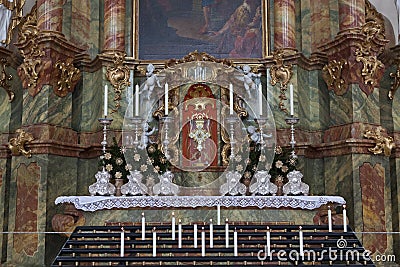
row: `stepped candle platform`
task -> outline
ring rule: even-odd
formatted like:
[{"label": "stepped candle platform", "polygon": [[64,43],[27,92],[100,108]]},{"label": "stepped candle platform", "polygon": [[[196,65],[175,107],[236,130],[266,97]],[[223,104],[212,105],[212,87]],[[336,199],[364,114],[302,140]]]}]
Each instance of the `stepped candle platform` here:
[{"label": "stepped candle platform", "polygon": [[[145,235],[142,237],[143,227],[142,223],[109,223],[104,226],[85,226],[77,227],[65,244],[51,266],[158,266],[162,265],[181,266],[240,266],[287,265],[302,266],[306,265],[323,266],[375,266],[350,227],[344,233],[342,225],[334,225],[330,233],[327,225],[295,225],[287,222],[275,223],[231,222],[221,225],[212,225],[208,223],[199,222],[172,227],[171,223],[155,223],[147,222],[145,226]],[[175,229],[175,238],[173,238],[172,229]]]}]

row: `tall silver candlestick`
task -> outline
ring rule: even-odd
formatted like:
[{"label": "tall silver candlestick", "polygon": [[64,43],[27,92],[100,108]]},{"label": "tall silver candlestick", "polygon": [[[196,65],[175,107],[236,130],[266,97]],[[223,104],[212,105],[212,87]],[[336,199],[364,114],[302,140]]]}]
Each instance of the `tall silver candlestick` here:
[{"label": "tall silver candlestick", "polygon": [[237,141],[236,143],[235,132],[235,126],[237,125],[238,121],[237,115],[228,115],[226,119],[229,125],[229,133],[231,148],[230,158],[233,159],[235,156],[235,148]]},{"label": "tall silver candlestick", "polygon": [[134,137],[133,144],[134,150],[135,152],[140,144],[140,137],[142,133],[142,127],[143,120],[141,117],[137,116],[134,116],[130,118],[134,127],[133,129],[134,131]]},{"label": "tall silver candlestick", "polygon": [[298,123],[299,122],[299,118],[295,117],[293,115],[291,116],[286,118],[285,120],[288,125],[290,125],[291,129],[291,139],[290,144],[292,149],[291,156],[290,155],[291,160],[296,161],[297,161],[297,157],[298,158],[295,152],[295,143],[296,145],[295,136],[295,129],[294,125]]},{"label": "tall silver candlestick", "polygon": [[110,173],[105,169],[104,162],[104,158],[106,153],[107,143],[107,127],[111,124],[113,120],[110,118],[100,118],[98,119],[99,123],[103,126],[103,139],[101,143],[102,147],[102,154],[100,157],[103,163],[102,170],[97,172],[95,176],[95,177],[97,181],[93,184],[89,186],[89,192],[92,196],[97,194],[102,195],[114,195],[114,194],[116,190],[115,186],[109,182],[109,181],[111,177]]},{"label": "tall silver candlestick", "polygon": [[163,152],[167,160],[171,159],[170,158],[169,151],[168,147],[170,142],[169,137],[169,125],[172,121],[172,117],[166,116],[165,116],[160,119],[163,121],[163,130],[161,138],[162,138]]}]

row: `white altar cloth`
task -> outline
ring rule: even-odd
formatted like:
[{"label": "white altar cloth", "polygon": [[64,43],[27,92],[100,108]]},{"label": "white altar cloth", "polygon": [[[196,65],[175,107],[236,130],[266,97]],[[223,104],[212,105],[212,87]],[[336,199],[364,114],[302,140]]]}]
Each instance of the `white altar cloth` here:
[{"label": "white altar cloth", "polygon": [[341,196],[122,196],[118,197],[112,196],[62,196],[55,199],[55,204],[68,203],[74,204],[75,208],[85,211],[94,211],[108,209],[148,208],[185,208],[208,207],[238,207],[243,208],[252,207],[256,207],[260,209],[265,208],[294,208],[311,210],[316,209],[325,204],[332,203],[342,205],[347,203]]}]

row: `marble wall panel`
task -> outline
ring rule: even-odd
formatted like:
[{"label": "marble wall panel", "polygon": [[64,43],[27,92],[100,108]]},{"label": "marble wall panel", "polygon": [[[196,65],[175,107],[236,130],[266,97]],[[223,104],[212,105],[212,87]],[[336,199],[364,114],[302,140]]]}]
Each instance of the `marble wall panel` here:
[{"label": "marble wall panel", "polygon": [[362,91],[358,86],[352,86],[353,94],[352,93],[353,99],[352,103],[353,107],[353,121],[360,122],[366,122],[370,123],[379,124],[380,122],[380,115],[379,94],[379,90],[375,90],[368,96],[364,93]]},{"label": "marble wall panel", "polygon": [[[363,210],[362,209],[363,221],[363,232],[386,232],[386,223],[387,215],[385,211],[385,203],[387,202],[385,199],[385,171],[381,164],[373,165],[369,163],[365,163],[359,167],[360,183],[361,187]],[[368,249],[373,253],[378,252],[381,254],[385,253],[388,245],[388,242],[386,234],[363,234],[363,246]]]},{"label": "marble wall panel", "polygon": [[103,113],[104,89],[102,82],[104,76],[101,70],[93,73],[85,73],[83,76],[83,82],[81,90],[76,94],[76,106],[73,106],[77,109],[73,111],[80,115],[78,115],[74,124],[79,122],[78,130],[83,131],[94,131],[101,128],[98,122],[98,118],[102,117]]},{"label": "marble wall panel", "polygon": [[319,1],[311,1],[311,25],[309,26],[311,30],[311,51],[316,53],[318,46],[319,46],[331,40],[330,17],[329,0],[323,0]]},{"label": "marble wall panel", "polygon": [[[330,101],[329,105],[330,109],[330,117],[331,125],[338,125],[345,124],[349,123],[353,121],[352,114],[353,114],[352,97],[353,92],[352,90],[348,90],[343,96],[337,96],[333,91],[329,91],[330,97]],[[351,88],[355,86],[356,85],[350,85]]]},{"label": "marble wall panel", "polygon": [[330,36],[333,40],[339,31],[339,10],[338,1],[336,0],[329,0],[329,7],[330,25]]},{"label": "marble wall panel", "polygon": [[[390,77],[390,73],[395,73],[396,69],[392,67],[386,70],[383,77],[380,82],[379,87],[379,97],[380,117],[380,121],[382,126],[390,132],[392,132],[394,127],[393,123],[394,123],[393,119],[394,119],[392,112],[394,111],[393,107],[394,101],[389,99],[388,94],[389,90],[390,92],[391,85],[393,82],[393,78]],[[396,96],[399,97],[399,95]]]},{"label": "marble wall panel", "polygon": [[65,0],[63,6],[63,15],[62,28],[62,32],[67,40],[71,40],[71,29],[72,5],[72,0]]},{"label": "marble wall panel", "polygon": [[70,94],[63,98],[57,96],[53,93],[53,89],[51,86],[45,85],[39,93],[34,97],[33,97],[27,93],[29,92],[25,90],[23,96],[23,105],[22,124],[27,125],[29,124],[46,123],[57,125],[65,127],[70,127],[71,125],[72,99],[72,95]]},{"label": "marble wall panel", "polygon": [[300,10],[300,14],[295,17],[297,18],[296,25],[296,35],[297,41],[296,39],[298,50],[301,51],[306,57],[310,56],[311,52],[312,35],[311,18],[311,5],[310,0],[304,1],[296,1],[296,6],[297,10]]},{"label": "marble wall panel", "polygon": [[[391,213],[393,232],[400,232],[400,176],[398,175],[400,172],[400,159],[390,159],[390,183],[387,190],[390,192],[392,213]],[[393,236],[393,248],[396,248],[400,247],[400,236],[395,234]],[[394,253],[398,260],[400,257],[400,250],[394,249]]]},{"label": "marble wall panel", "polygon": [[82,0],[80,1],[72,1],[71,12],[71,34],[70,41],[82,48],[88,48],[88,41],[90,38],[91,29],[90,24],[91,20],[90,13],[91,9],[90,0]]},{"label": "marble wall panel", "polygon": [[6,101],[8,98],[7,92],[1,88],[0,89],[0,99],[2,99],[5,101],[1,101],[0,104],[0,132],[9,132],[9,128],[11,117],[11,103],[8,101]]}]

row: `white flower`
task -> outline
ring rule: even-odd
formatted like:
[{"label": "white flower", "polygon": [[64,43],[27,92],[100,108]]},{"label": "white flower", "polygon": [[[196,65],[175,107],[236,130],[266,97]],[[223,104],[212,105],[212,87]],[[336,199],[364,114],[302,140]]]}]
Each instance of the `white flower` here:
[{"label": "white flower", "polygon": [[132,170],[132,165],[131,164],[127,164],[125,167],[126,170],[128,171]]},{"label": "white flower", "polygon": [[278,161],[277,160],[275,164],[276,168],[281,168],[283,166],[283,162],[279,160]]},{"label": "white flower", "polygon": [[107,164],[105,167],[108,172],[112,171],[113,170],[113,166],[111,164]]},{"label": "white flower", "polygon": [[106,154],[105,152],[104,158],[107,160],[111,159],[112,156],[111,153],[107,152]]},{"label": "white flower", "polygon": [[141,157],[139,154],[135,154],[133,158],[134,158],[135,161],[139,161]]},{"label": "white flower", "polygon": [[143,164],[142,166],[141,164],[140,170],[143,172],[147,171],[148,168],[147,165]]},{"label": "white flower", "polygon": [[266,158],[266,156],[262,154],[261,156],[260,154],[259,161],[261,162],[265,162]]},{"label": "white flower", "polygon": [[240,172],[243,171],[243,166],[242,165],[238,165],[236,168],[236,171]]},{"label": "white flower", "polygon": [[120,172],[116,172],[115,174],[115,178],[119,179],[120,178],[122,177],[122,173]]}]

